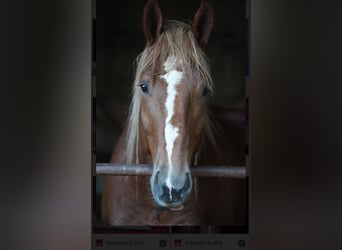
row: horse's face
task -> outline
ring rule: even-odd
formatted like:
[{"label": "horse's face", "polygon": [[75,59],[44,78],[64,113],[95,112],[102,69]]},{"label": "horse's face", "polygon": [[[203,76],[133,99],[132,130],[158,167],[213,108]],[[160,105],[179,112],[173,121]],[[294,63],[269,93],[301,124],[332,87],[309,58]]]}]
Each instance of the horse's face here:
[{"label": "horse's face", "polygon": [[[190,170],[190,164],[199,147],[205,120],[205,111],[204,100],[207,89],[199,69],[184,56],[187,53],[182,53],[178,56],[170,56],[164,59],[155,58],[153,66],[145,68],[140,74],[139,85],[141,89],[140,117],[141,133],[145,135],[146,148],[148,148],[153,160],[154,167],[150,182],[153,196],[157,204],[162,207],[169,208],[180,207],[189,197],[192,187],[192,182]],[[193,33],[192,39],[198,42],[186,51],[197,51],[194,46],[203,48],[207,42],[213,26],[213,14],[211,5],[208,1],[203,0],[200,7],[196,13],[192,26],[192,30],[188,30],[186,34]],[[147,55],[153,50],[162,32],[162,14],[157,0],[149,0],[145,6],[143,22],[144,31],[147,43]],[[174,52],[186,48],[177,39],[173,42],[173,46],[183,46],[174,48]],[[199,53],[195,52],[196,57]]]},{"label": "horse's face", "polygon": [[183,70],[177,58],[169,58],[162,63],[157,75],[152,75],[150,69],[142,73],[139,84],[142,94],[140,120],[142,126],[142,130],[147,139],[148,145],[153,161],[154,168],[151,180],[151,185],[153,196],[158,205],[165,207],[177,207],[184,203],[190,193],[192,186],[191,174],[189,169],[190,163],[199,147],[204,123],[204,101],[207,90],[199,73],[194,69]]}]

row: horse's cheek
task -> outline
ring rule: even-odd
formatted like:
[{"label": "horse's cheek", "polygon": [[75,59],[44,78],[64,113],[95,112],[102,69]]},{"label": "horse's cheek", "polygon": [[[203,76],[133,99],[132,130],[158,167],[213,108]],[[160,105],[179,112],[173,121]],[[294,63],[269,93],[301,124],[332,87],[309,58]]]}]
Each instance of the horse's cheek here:
[{"label": "horse's cheek", "polygon": [[146,134],[150,134],[151,124],[151,118],[149,113],[147,111],[146,113],[146,108],[142,106],[140,117],[140,120],[143,128],[146,133]]}]

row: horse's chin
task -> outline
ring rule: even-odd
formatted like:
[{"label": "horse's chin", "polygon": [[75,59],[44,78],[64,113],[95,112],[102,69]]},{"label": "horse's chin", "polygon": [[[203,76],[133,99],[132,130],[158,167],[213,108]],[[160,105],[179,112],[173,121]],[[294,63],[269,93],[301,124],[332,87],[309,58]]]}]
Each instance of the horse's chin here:
[{"label": "horse's chin", "polygon": [[173,207],[169,208],[169,211],[182,211],[184,209],[184,205],[181,205],[177,207]]},{"label": "horse's chin", "polygon": [[182,203],[181,205],[175,206],[163,206],[157,205],[157,208],[161,210],[168,211],[174,211],[172,212],[182,211],[184,209],[184,205]]}]

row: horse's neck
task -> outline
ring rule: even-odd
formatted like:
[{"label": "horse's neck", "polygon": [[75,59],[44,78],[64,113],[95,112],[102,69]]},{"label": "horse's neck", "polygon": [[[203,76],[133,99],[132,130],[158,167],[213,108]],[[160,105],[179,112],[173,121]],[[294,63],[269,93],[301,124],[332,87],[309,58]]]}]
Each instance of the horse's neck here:
[{"label": "horse's neck", "polygon": [[[126,124],[122,132],[119,137],[117,142],[112,153],[110,162],[117,163],[127,163],[127,136],[129,124]],[[148,144],[147,139],[142,130],[140,128],[139,134],[141,135],[139,139],[139,150],[138,160],[139,158],[138,164],[147,164],[152,163],[152,161],[148,147]]]},{"label": "horse's neck", "polygon": [[142,164],[152,164],[152,159],[151,154],[149,148],[149,144],[146,136],[145,133],[141,127],[140,125],[139,131],[140,129],[139,134],[140,138],[139,139],[139,157],[138,155],[139,162],[137,163]]},{"label": "horse's neck", "polygon": [[110,162],[117,163],[125,163],[127,158],[126,155],[126,151],[127,153],[126,147],[127,145],[126,140],[128,129],[128,124],[126,124],[118,139],[117,143],[116,143],[111,156]]}]

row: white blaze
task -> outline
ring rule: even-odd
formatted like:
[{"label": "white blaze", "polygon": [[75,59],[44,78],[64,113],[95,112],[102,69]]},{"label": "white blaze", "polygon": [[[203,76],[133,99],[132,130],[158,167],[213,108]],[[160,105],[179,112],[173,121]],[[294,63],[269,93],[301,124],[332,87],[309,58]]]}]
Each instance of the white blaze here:
[{"label": "white blaze", "polygon": [[171,160],[174,143],[178,135],[178,128],[172,125],[171,121],[174,114],[174,106],[175,100],[177,93],[177,86],[180,82],[183,76],[183,72],[175,70],[176,58],[172,57],[168,57],[164,64],[164,68],[166,73],[160,77],[164,78],[167,84],[167,97],[165,102],[165,106],[167,111],[167,114],[165,122],[165,134],[166,148],[168,159],[169,168],[166,183],[169,188],[169,195],[172,200],[171,189],[172,188],[171,181],[171,177],[172,165]]}]

